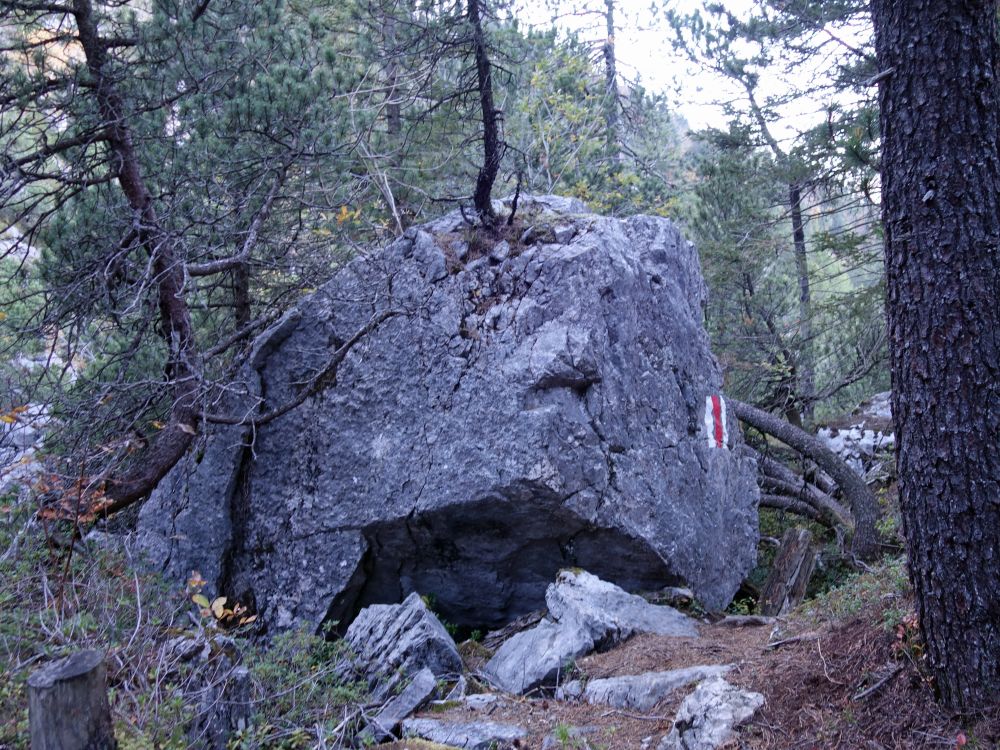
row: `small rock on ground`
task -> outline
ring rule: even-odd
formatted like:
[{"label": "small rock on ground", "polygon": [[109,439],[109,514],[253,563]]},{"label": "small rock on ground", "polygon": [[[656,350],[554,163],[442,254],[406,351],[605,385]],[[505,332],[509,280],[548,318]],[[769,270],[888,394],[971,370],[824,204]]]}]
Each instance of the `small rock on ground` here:
[{"label": "small rock on ground", "polygon": [[500,647],[494,656],[484,667],[484,674],[491,683],[508,692],[522,694],[544,685],[553,684],[575,659],[590,652],[594,646],[594,642],[585,628],[575,625],[555,623],[549,620],[544,620],[532,629],[518,633]]},{"label": "small rock on ground", "polygon": [[525,738],[528,733],[521,727],[490,722],[455,723],[421,718],[405,720],[401,726],[405,735],[415,735],[431,741],[471,750],[485,750],[501,743],[510,743]]},{"label": "small rock on ground", "polygon": [[427,667],[437,678],[461,673],[463,669],[462,661],[453,640],[436,616],[430,611],[418,594],[412,593],[399,605],[372,605],[362,610],[346,632],[345,641],[356,656],[355,666],[371,684],[384,679],[387,683],[379,688],[384,693],[386,686],[396,686],[399,676],[408,677]]},{"label": "small rock on ground", "polygon": [[705,665],[673,670],[591,680],[585,684],[580,681],[573,681],[563,686],[556,696],[563,698],[581,698],[590,704],[601,703],[617,708],[647,711],[672,692],[691,683],[715,677],[720,677],[731,669],[731,665]]},{"label": "small rock on ground", "polygon": [[735,728],[752,717],[765,701],[761,694],[737,688],[719,676],[703,682],[685,699],[677,713],[671,732],[659,743],[658,750],[714,750],[728,740]]},{"label": "small rock on ground", "polygon": [[427,668],[423,668],[414,677],[410,684],[398,695],[385,704],[373,722],[372,733],[379,739],[388,738],[398,725],[431,697],[437,686],[437,681],[433,672]]},{"label": "small rock on ground", "polygon": [[546,595],[550,619],[544,619],[535,627],[517,634],[501,645],[483,671],[491,683],[508,692],[523,694],[540,687],[554,684],[572,661],[598,648],[607,648],[638,633],[651,633],[670,636],[697,636],[698,632],[694,620],[669,607],[653,605],[587,572],[565,570],[560,573],[555,583],[549,586]]},{"label": "small rock on ground", "polygon": [[666,605],[654,605],[639,596],[628,593],[619,587],[582,570],[563,570],[546,592],[546,601],[551,619],[561,622],[573,619],[585,624],[598,647],[609,647],[639,633],[649,633],[668,636],[696,637],[699,633],[693,619]]}]

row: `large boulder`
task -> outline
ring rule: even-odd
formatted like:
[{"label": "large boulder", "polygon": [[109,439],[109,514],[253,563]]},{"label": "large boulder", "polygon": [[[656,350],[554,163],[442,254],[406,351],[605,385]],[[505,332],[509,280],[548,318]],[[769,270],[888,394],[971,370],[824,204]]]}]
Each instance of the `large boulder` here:
[{"label": "large boulder", "polygon": [[579,566],[628,589],[651,589],[687,582],[709,609],[723,608],[755,561],[757,493],[753,460],[745,456],[735,424],[718,443],[705,436],[706,403],[720,391],[722,378],[701,322],[706,290],[695,250],[668,219],[641,216],[619,220],[588,214],[580,202],[548,198],[522,201],[518,225],[501,238],[471,229],[457,212],[418,228],[386,247],[353,261],[258,339],[249,358],[244,381],[228,393],[230,415],[272,409],[294,400],[344,342],[381,311],[398,311],[354,347],[331,382],[284,416],[255,429],[239,426],[210,430],[142,508],[139,537],[151,561],[179,579],[197,569],[211,585],[257,610],[272,627],[348,621],[368,603],[399,602],[413,590],[434,597],[436,611],[456,625],[492,628],[543,605],[546,586],[560,568]]}]

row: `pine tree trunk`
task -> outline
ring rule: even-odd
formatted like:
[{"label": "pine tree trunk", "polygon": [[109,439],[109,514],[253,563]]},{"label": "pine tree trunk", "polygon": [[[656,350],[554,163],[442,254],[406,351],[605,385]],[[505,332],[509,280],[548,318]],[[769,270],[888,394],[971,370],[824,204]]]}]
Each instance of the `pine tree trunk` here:
[{"label": "pine tree trunk", "polygon": [[499,130],[499,113],[494,103],[492,83],[492,67],[489,57],[482,21],[482,0],[468,0],[468,15],[473,35],[472,39],[476,64],[478,92],[481,106],[483,129],[483,164],[478,173],[474,196],[474,206],[483,224],[492,224],[495,217],[491,201],[492,188],[499,171],[503,150],[503,143]]},{"label": "pine tree trunk", "polygon": [[888,315],[902,515],[922,631],[939,695],[949,707],[970,711],[996,703],[1000,692],[1000,363],[1000,109],[996,1],[872,0],[879,69],[882,147],[882,188]]},{"label": "pine tree trunk", "polygon": [[619,105],[615,43],[615,21],[614,16],[615,0],[605,0],[605,16],[607,37],[603,46],[603,53],[605,64],[605,80],[606,88],[605,99],[606,155],[609,161],[609,168],[612,173],[617,170],[620,157],[619,116],[618,117]]},{"label": "pine tree trunk", "polygon": [[139,239],[149,255],[157,293],[161,331],[168,349],[167,369],[173,400],[168,425],[161,431],[140,462],[135,462],[127,473],[108,479],[105,495],[111,503],[103,511],[111,514],[147,495],[185,453],[191,442],[199,421],[197,406],[199,376],[195,368],[198,357],[193,325],[185,291],[185,268],[174,239],[160,227],[151,192],[147,186],[129,125],[125,103],[115,84],[114,72],[109,69],[108,45],[99,32],[99,21],[90,0],[74,0],[72,6],[80,44],[85,56],[98,111],[106,127],[107,142],[117,158],[117,181],[139,227]]},{"label": "pine tree trunk", "polygon": [[728,399],[732,413],[744,422],[765,433],[775,437],[813,461],[833,478],[850,506],[855,528],[852,543],[852,553],[861,560],[871,560],[877,555],[879,547],[876,526],[878,518],[877,500],[865,481],[839,457],[812,435],[776,416],[734,399]]},{"label": "pine tree trunk", "polygon": [[802,190],[799,183],[794,182],[789,185],[789,202],[793,233],[793,243],[796,271],[799,287],[799,311],[800,355],[797,369],[798,375],[797,391],[802,403],[801,417],[804,429],[811,430],[813,426],[814,400],[815,395],[811,296],[804,224],[802,210]]}]

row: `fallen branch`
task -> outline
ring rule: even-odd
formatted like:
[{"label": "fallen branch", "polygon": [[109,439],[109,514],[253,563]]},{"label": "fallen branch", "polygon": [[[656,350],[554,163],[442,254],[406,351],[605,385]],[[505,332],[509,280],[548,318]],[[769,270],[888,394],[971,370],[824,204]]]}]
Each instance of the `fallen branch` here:
[{"label": "fallen branch", "polygon": [[900,664],[898,665],[885,676],[871,686],[860,692],[852,696],[852,700],[862,700],[873,694],[888,683],[902,671],[904,667]]},{"label": "fallen branch", "polygon": [[813,461],[834,480],[849,503],[855,526],[852,548],[853,555],[862,560],[872,560],[878,553],[878,543],[875,525],[878,515],[877,501],[872,491],[860,476],[856,473],[836,454],[820,442],[817,438],[776,416],[748,404],[730,398],[729,403],[733,412],[740,420],[761,431],[778,439]]},{"label": "fallen branch", "polygon": [[817,640],[820,636],[818,632],[810,632],[807,633],[768,643],[764,648],[764,650],[772,650],[788,644],[803,642],[807,642]]}]

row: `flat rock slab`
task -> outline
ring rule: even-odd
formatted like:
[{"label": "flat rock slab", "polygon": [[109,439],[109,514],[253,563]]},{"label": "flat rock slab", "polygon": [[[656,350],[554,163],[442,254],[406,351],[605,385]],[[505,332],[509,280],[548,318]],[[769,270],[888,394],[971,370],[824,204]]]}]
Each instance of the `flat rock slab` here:
[{"label": "flat rock slab", "polygon": [[621,588],[583,570],[564,570],[559,573],[555,583],[547,588],[546,599],[550,618],[560,622],[575,621],[587,628],[598,648],[610,647],[625,640],[638,633],[648,633],[667,636],[696,637],[698,632],[695,620],[668,606],[651,604],[641,597],[628,593]]},{"label": "flat rock slab", "polygon": [[484,674],[492,684],[510,693],[523,694],[542,686],[555,684],[561,675],[565,675],[575,659],[593,651],[594,641],[587,629],[576,625],[544,620],[535,627],[517,634],[502,645],[483,669]]},{"label": "flat rock slab", "polygon": [[355,656],[354,667],[363,674],[370,684],[390,682],[395,683],[396,679],[415,675],[425,668],[436,677],[452,676],[463,672],[463,664],[453,640],[436,616],[429,610],[421,597],[414,593],[407,597],[401,605],[373,605],[362,610],[345,634],[345,640]]},{"label": "flat rock slab", "polygon": [[658,750],[714,750],[728,740],[736,727],[749,720],[765,701],[763,695],[735,687],[719,676],[703,682],[685,699],[677,713],[671,730],[658,746]]},{"label": "flat rock slab", "polygon": [[667,671],[591,680],[587,682],[573,681],[561,687],[557,698],[579,698],[591,704],[605,704],[616,708],[643,711],[648,711],[660,701],[678,689],[694,683],[714,677],[720,677],[731,669],[731,665],[706,665]]},{"label": "flat rock slab", "polygon": [[546,593],[550,619],[544,619],[535,627],[517,634],[501,645],[482,671],[495,686],[512,693],[523,694],[540,687],[555,685],[574,660],[598,648],[608,648],[638,633],[694,637],[698,633],[695,621],[669,607],[654,605],[584,571],[562,571]]},{"label": "flat rock slab", "polygon": [[502,743],[512,743],[527,737],[528,731],[521,727],[490,722],[477,722],[457,723],[421,718],[404,720],[402,727],[404,734],[418,736],[425,739],[460,748],[467,748],[471,750],[487,750]]},{"label": "flat rock slab", "polygon": [[437,686],[437,680],[433,672],[425,667],[418,672],[408,686],[398,695],[385,704],[373,722],[372,733],[380,739],[387,738],[401,722],[429,699],[433,694]]}]

